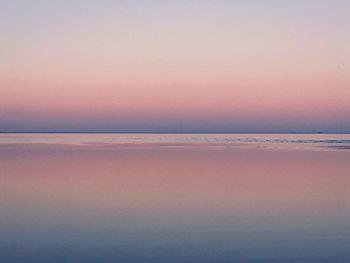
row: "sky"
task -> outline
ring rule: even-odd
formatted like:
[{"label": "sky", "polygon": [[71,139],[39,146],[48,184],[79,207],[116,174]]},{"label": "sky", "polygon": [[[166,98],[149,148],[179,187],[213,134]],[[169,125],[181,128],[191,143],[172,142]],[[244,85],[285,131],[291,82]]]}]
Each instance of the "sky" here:
[{"label": "sky", "polygon": [[88,0],[0,0],[0,132],[321,132],[350,132],[350,0],[239,0],[235,1],[221,0],[136,1]]}]

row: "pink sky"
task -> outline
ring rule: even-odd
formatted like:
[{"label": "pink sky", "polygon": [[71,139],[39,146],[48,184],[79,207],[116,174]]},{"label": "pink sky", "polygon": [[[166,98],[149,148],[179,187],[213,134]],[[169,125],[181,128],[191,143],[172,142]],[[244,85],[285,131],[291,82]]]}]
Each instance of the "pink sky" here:
[{"label": "pink sky", "polygon": [[[195,1],[190,4],[182,0],[173,5],[155,1],[149,4],[131,1],[126,3],[79,1],[73,4],[65,1],[51,5],[40,0],[33,4],[17,1],[0,4],[0,32],[3,36],[0,66],[0,127],[2,131],[21,130],[54,130],[69,123],[81,130],[87,129],[100,130],[180,130],[266,131],[271,124],[271,131],[350,131],[350,60],[349,3],[341,1],[321,1],[315,7],[312,1],[287,1],[283,4],[269,0],[263,5],[260,1],[236,2],[219,1],[216,5],[206,1]],[[184,125],[177,129],[177,122]]]}]

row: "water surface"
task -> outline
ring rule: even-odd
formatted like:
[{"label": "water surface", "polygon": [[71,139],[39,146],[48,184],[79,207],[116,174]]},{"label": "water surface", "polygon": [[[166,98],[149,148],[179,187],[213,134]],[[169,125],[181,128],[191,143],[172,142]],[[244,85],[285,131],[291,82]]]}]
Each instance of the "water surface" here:
[{"label": "water surface", "polygon": [[219,134],[145,134],[1,134],[0,142],[0,262],[24,262],[28,263],[55,262],[222,262],[350,262],[350,135],[320,135]]}]

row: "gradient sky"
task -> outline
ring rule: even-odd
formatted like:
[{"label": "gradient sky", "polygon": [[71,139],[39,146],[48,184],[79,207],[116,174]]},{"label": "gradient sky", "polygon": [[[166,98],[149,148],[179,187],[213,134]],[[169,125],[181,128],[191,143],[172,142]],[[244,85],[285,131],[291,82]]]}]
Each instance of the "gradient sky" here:
[{"label": "gradient sky", "polygon": [[106,131],[207,132],[350,132],[350,0],[297,0],[179,1],[45,0],[5,0],[0,2],[0,131]]}]

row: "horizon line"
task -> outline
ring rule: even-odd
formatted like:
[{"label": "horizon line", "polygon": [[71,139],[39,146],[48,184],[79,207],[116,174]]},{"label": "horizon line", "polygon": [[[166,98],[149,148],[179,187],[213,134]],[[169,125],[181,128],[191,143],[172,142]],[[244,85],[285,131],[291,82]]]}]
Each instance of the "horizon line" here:
[{"label": "horizon line", "polygon": [[224,132],[214,132],[186,131],[181,132],[171,131],[0,131],[0,134],[350,134],[350,132],[321,132],[323,131],[315,132],[310,132],[306,131],[296,132],[287,131],[283,132],[276,132],[272,131],[266,132],[247,132],[249,131],[235,132],[230,131]]}]

